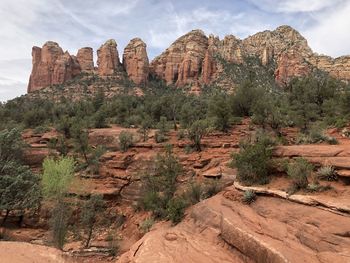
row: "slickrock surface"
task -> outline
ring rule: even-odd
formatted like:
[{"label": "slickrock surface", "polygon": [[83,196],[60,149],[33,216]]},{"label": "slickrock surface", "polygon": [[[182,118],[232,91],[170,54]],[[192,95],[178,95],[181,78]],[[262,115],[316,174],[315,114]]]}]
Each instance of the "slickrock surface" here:
[{"label": "slickrock surface", "polygon": [[158,225],[133,246],[130,251],[124,254],[117,262],[123,263],[160,262],[271,262],[340,262],[350,262],[350,242],[349,235],[350,221],[349,216],[339,215],[318,208],[303,205],[277,198],[259,196],[257,201],[249,206],[241,203],[242,193],[232,189],[227,189],[226,191],[198,204],[191,209],[183,222],[172,228],[165,225]]},{"label": "slickrock surface", "polygon": [[73,263],[73,261],[67,257],[64,257],[61,251],[54,248],[44,246],[29,244],[31,243],[19,242],[8,242],[2,241],[4,242],[0,242],[0,262],[9,263]]},{"label": "slickrock surface", "polygon": [[313,144],[311,145],[302,145],[280,146],[276,147],[274,153],[276,157],[284,158],[288,158],[303,157],[318,166],[324,166],[328,165],[332,166],[339,171],[338,174],[341,177],[350,177],[350,144],[328,145],[318,145]]}]

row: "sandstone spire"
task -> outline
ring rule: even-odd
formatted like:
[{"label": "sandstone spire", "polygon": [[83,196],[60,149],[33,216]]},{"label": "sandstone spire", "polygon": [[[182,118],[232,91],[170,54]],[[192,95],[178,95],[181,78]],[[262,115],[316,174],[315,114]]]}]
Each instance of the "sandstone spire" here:
[{"label": "sandstone spire", "polygon": [[94,50],[90,47],[79,48],[77,55],[77,60],[81,67],[81,70],[86,72],[90,72],[94,70],[93,51]]},{"label": "sandstone spire", "polygon": [[133,38],[129,43],[124,49],[123,60],[123,66],[126,71],[128,76],[133,82],[137,84],[146,83],[148,79],[149,71],[149,62],[146,49],[146,44],[139,38]]},{"label": "sandstone spire", "polygon": [[113,75],[114,73],[120,69],[120,65],[119,56],[117,49],[117,44],[115,40],[111,39],[107,41],[97,50],[97,56],[98,58],[97,62],[98,68],[98,72],[100,76],[104,76]]},{"label": "sandstone spire", "polygon": [[42,48],[36,47],[36,46],[32,48],[32,65],[33,65],[28,87],[28,92],[31,92],[53,84],[61,84],[79,74],[81,70],[79,65],[76,59],[67,52],[64,53],[62,49],[56,42],[49,41],[44,44]]}]

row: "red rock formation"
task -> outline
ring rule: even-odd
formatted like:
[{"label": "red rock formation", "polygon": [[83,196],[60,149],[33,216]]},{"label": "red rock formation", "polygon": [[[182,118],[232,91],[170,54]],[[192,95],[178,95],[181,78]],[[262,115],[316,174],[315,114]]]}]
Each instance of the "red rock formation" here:
[{"label": "red rock formation", "polygon": [[37,47],[33,47],[32,52],[32,62],[33,66],[29,82],[28,89],[28,93],[53,84],[61,84],[68,80],[72,79],[75,76],[80,73],[80,67],[75,58],[67,52],[64,53],[57,43],[50,41],[46,42],[42,48]]},{"label": "red rock formation", "polygon": [[97,62],[98,68],[98,72],[100,76],[104,76],[113,75],[114,73],[120,69],[120,65],[119,56],[117,49],[117,44],[115,40],[111,39],[107,41],[97,50],[97,56],[98,58]]},{"label": "red rock formation", "polygon": [[[267,30],[248,37],[242,40],[230,35],[221,40],[217,37],[211,36],[207,37],[201,30],[194,30],[177,39],[170,47],[149,64],[146,51],[146,44],[139,38],[132,39],[124,51],[123,58],[123,65],[130,79],[137,84],[146,83],[149,74],[164,80],[168,84],[174,84],[179,87],[189,85],[194,86],[197,92],[203,84],[210,84],[219,79],[223,88],[234,85],[230,79],[221,78],[224,67],[217,56],[230,63],[245,64],[244,57],[251,56],[259,58],[263,66],[274,66],[276,80],[280,85],[284,85],[294,77],[300,77],[308,74],[315,68],[322,70],[339,79],[350,81],[350,56],[334,58],[313,53],[304,37],[294,29],[288,26],[281,26],[272,31]],[[32,47],[33,67],[28,88],[28,92],[54,84],[60,84],[76,76],[81,71],[93,72],[93,57],[91,48],[83,48],[78,51],[77,58],[70,56],[68,52],[64,53],[56,42],[47,42],[42,49],[38,47]],[[117,48],[116,40],[109,40],[97,50],[98,60],[98,72],[100,76],[112,75],[121,69]]]},{"label": "red rock formation", "polygon": [[139,38],[133,38],[129,43],[124,49],[123,60],[123,66],[126,71],[128,76],[133,82],[137,84],[146,83],[148,79],[149,71],[149,62],[146,49],[146,44]]},{"label": "red rock formation", "polygon": [[208,40],[202,30],[194,30],[181,37],[177,40],[164,52],[153,60],[151,64],[151,72],[160,78],[165,80],[167,84],[175,84],[178,86],[194,83],[198,80],[201,74],[201,67],[208,45]]},{"label": "red rock formation", "polygon": [[77,60],[81,67],[81,70],[86,72],[90,72],[94,70],[93,53],[93,49],[89,47],[86,47],[79,49],[77,55]]},{"label": "red rock formation", "polygon": [[275,78],[278,84],[282,86],[287,84],[292,78],[305,76],[311,72],[311,65],[307,63],[304,59],[300,54],[293,50],[291,50],[281,54],[277,61],[277,68],[275,72]]}]

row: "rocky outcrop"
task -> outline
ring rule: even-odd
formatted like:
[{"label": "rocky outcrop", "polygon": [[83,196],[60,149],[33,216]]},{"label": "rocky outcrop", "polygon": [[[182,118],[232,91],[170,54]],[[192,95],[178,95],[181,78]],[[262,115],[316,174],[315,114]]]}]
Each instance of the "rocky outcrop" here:
[{"label": "rocky outcrop", "polygon": [[178,86],[183,86],[187,84],[196,83],[201,75],[202,62],[206,53],[208,45],[208,39],[202,30],[194,30],[181,37],[177,40],[164,52],[153,60],[151,64],[151,72],[158,77],[165,80],[167,84],[175,84]]},{"label": "rocky outcrop", "polygon": [[92,72],[94,69],[93,53],[93,49],[89,47],[86,47],[79,49],[77,55],[77,60],[80,65],[82,71],[87,72]]},{"label": "rocky outcrop", "polygon": [[70,55],[67,51],[63,52],[62,48],[55,42],[50,41],[46,42],[42,48],[37,47],[33,47],[32,52],[32,71],[30,77],[28,88],[28,93],[42,88],[48,86],[55,84],[61,84],[79,74],[81,70],[80,66],[75,57]]},{"label": "rocky outcrop", "polygon": [[350,144],[341,144],[339,145],[301,145],[279,146],[275,148],[274,153],[274,157],[285,158],[289,158],[302,157],[306,159],[317,166],[331,166],[336,169],[338,176],[344,179],[350,177]]},{"label": "rocky outcrop", "polygon": [[124,49],[123,60],[123,66],[126,71],[128,76],[135,84],[139,84],[146,83],[148,79],[149,71],[149,62],[146,49],[146,44],[139,38],[133,38],[129,43]]},{"label": "rocky outcrop", "polygon": [[117,48],[117,44],[115,40],[111,39],[107,41],[97,50],[97,56],[98,74],[101,76],[107,76],[112,75],[119,70],[120,70],[120,63],[119,56]]},{"label": "rocky outcrop", "polygon": [[[350,56],[334,58],[314,53],[308,45],[307,40],[297,31],[289,26],[281,26],[272,31],[268,30],[253,35],[241,40],[232,35],[226,36],[221,40],[213,35],[207,37],[202,30],[194,30],[179,38],[167,48],[164,52],[149,63],[146,50],[146,44],[139,38],[132,39],[124,50],[123,59],[123,68],[120,64],[116,40],[110,39],[97,50],[98,75],[103,76],[110,76],[124,69],[130,79],[137,84],[147,83],[149,75],[163,80],[168,84],[173,84],[179,87],[188,85],[192,86],[191,91],[198,92],[203,84],[208,84],[221,80],[222,87],[235,85],[235,80],[224,75],[224,63],[232,63],[237,65],[250,66],[247,62],[247,57],[254,57],[259,59],[262,66],[268,67],[268,72],[274,72],[275,81],[280,85],[286,85],[292,78],[304,76],[317,69],[327,72],[332,76],[342,80],[350,81]],[[42,49],[38,47],[33,47],[33,68],[28,88],[28,92],[54,84],[60,84],[74,77],[81,71],[90,72],[94,70],[92,48],[83,48],[78,51],[77,58],[70,56],[68,52],[64,53],[56,42],[47,42]]]},{"label": "rocky outcrop", "polygon": [[121,263],[162,262],[179,262],[184,260],[188,262],[270,262],[278,263],[293,262],[310,262],[314,263],[333,262],[347,262],[350,256],[348,248],[350,244],[348,230],[350,222],[345,214],[339,214],[315,207],[300,204],[279,198],[259,196],[256,202],[249,206],[241,203],[242,193],[232,188],[227,188],[224,192],[201,202],[189,210],[184,220],[173,228],[163,224],[158,224],[140,240],[131,247],[130,251],[122,255],[117,262]]}]

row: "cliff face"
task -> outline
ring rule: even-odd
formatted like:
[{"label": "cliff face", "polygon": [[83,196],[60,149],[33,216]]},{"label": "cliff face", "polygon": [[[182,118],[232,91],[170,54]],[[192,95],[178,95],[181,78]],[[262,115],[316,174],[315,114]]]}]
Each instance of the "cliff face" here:
[{"label": "cliff face", "polygon": [[[141,39],[135,38],[125,47],[123,57],[123,64],[120,63],[116,40],[109,40],[97,50],[97,73],[102,77],[112,75],[117,72],[125,71],[128,77],[136,84],[146,83],[150,75],[162,79],[168,84],[173,84],[179,87],[188,85],[198,87],[204,84],[210,84],[219,79],[223,71],[222,60],[233,64],[246,66],[245,57],[253,57],[258,58],[262,66],[273,66],[274,76],[277,83],[282,86],[289,82],[293,77],[299,77],[307,75],[315,69],[327,72],[332,76],[343,80],[350,81],[350,56],[334,58],[314,53],[307,44],[307,40],[296,30],[288,26],[281,26],[272,31],[263,31],[241,40],[232,35],[228,35],[221,40],[213,35],[207,37],[202,30],[194,30],[177,39],[174,43],[150,63],[147,56],[146,45]],[[33,67],[28,88],[29,92],[54,84],[60,84],[74,77],[82,71],[90,73],[95,72],[93,60],[93,52],[91,48],[83,48],[79,50],[76,58],[63,51],[56,42],[47,42],[42,48],[34,47],[32,52],[33,60]]]},{"label": "cliff face", "polygon": [[77,55],[77,60],[81,67],[81,70],[87,72],[92,72],[94,69],[93,53],[93,49],[90,47],[86,47],[79,49]]},{"label": "cliff face", "polygon": [[176,85],[181,86],[195,82],[200,78],[202,62],[205,56],[208,45],[208,41],[203,31],[199,30],[194,30],[176,40],[164,53],[154,59],[151,63],[150,69],[151,73],[161,79],[164,79],[167,84],[172,84],[176,83]]},{"label": "cliff face", "polygon": [[124,49],[123,60],[123,66],[126,71],[129,78],[136,84],[146,83],[148,79],[149,71],[149,60],[147,54],[146,48],[146,44],[139,38],[133,38],[129,43]]},{"label": "cliff face", "polygon": [[80,73],[81,69],[79,64],[74,56],[71,56],[68,52],[64,52],[58,44],[50,41],[46,42],[42,48],[37,47],[33,47],[32,52],[32,62],[33,66],[32,71],[29,82],[28,88],[28,92],[34,91],[39,89],[53,84],[61,84],[66,81],[71,79]]},{"label": "cliff face", "polygon": [[111,39],[107,41],[97,50],[97,55],[98,59],[97,62],[98,68],[98,72],[100,76],[105,76],[112,75],[117,71],[119,70],[120,66],[119,56],[117,48],[117,44],[115,40]]}]

